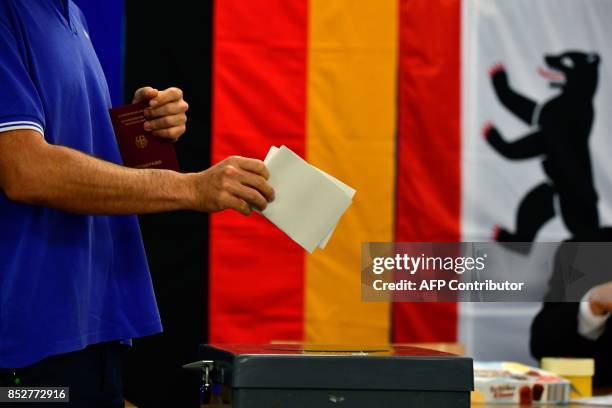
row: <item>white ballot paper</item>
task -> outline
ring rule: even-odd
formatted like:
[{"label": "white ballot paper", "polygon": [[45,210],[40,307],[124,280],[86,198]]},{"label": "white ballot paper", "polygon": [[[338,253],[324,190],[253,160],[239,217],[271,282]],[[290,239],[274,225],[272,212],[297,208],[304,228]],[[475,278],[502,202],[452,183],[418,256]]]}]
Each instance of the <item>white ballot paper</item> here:
[{"label": "white ballot paper", "polygon": [[270,173],[270,177],[268,181],[275,191],[275,200],[260,213],[305,249],[311,253],[318,247],[324,248],[331,236],[340,218],[350,205],[355,194],[355,190],[331,176],[308,163],[285,146],[279,148],[272,146],[264,161]]}]

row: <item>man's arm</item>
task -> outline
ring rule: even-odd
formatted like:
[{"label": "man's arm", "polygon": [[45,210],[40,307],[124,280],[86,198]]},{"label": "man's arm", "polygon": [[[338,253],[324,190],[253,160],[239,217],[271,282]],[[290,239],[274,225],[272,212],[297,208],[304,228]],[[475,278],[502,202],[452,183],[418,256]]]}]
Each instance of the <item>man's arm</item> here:
[{"label": "man's arm", "polygon": [[233,156],[200,173],[184,174],[166,170],[142,169],[131,169],[100,160],[69,148],[48,144],[39,132],[29,130],[18,130],[0,133],[0,187],[11,201],[46,206],[70,212],[85,214],[141,214],[183,209],[211,212],[230,208],[249,216],[252,206],[262,209],[273,199],[273,191],[267,182],[268,173],[262,161]]}]

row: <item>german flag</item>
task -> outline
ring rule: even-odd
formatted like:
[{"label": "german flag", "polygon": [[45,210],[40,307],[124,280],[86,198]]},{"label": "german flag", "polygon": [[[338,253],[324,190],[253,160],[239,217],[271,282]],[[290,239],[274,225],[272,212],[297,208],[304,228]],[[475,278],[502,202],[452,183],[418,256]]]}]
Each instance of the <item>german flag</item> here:
[{"label": "german flag", "polygon": [[[428,172],[428,158],[438,154],[439,144],[449,156],[459,153],[459,1],[397,0],[320,0],[298,1],[272,0],[225,0],[215,3],[214,36],[212,161],[216,162],[232,154],[263,158],[271,145],[286,145],[313,164],[358,189],[357,199],[341,221],[327,249],[309,255],[261,217],[244,218],[230,211],[212,216],[210,234],[210,341],[215,342],[266,342],[274,340],[295,340],[320,343],[385,343],[392,340],[392,312],[390,304],[361,302],[360,292],[360,250],[362,242],[426,239],[458,240],[458,168],[441,165],[438,173]],[[442,320],[423,319],[418,306],[397,305],[393,321],[400,328],[420,322],[418,335],[404,329],[397,332],[395,340],[455,339],[454,305],[427,305]],[[446,223],[426,235],[420,232],[441,211]],[[423,208],[413,197],[415,191],[438,204],[439,208]],[[398,99],[401,105],[410,106],[410,114],[398,121]],[[439,117],[456,115],[457,121],[439,121]]]}]

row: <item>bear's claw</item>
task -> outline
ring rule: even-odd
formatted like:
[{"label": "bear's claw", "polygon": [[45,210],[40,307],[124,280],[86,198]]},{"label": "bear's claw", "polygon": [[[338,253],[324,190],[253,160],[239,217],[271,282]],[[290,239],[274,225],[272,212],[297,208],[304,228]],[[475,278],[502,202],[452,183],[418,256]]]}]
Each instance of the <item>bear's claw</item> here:
[{"label": "bear's claw", "polygon": [[499,224],[495,224],[492,230],[492,237],[493,241],[498,241],[502,230],[502,228]]},{"label": "bear's claw", "polygon": [[489,75],[491,78],[495,76],[497,74],[506,70],[504,64],[500,63],[495,63],[489,70]]},{"label": "bear's claw", "polygon": [[481,131],[481,134],[484,139],[488,139],[494,127],[493,123],[491,121],[487,121],[483,127]]}]

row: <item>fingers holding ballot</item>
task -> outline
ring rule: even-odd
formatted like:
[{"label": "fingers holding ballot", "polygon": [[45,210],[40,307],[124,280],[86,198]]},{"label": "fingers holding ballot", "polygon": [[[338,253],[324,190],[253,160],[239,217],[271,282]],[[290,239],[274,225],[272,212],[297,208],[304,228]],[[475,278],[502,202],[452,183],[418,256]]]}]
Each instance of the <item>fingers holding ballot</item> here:
[{"label": "fingers holding ballot", "polygon": [[274,198],[274,190],[268,182],[269,174],[268,170],[261,160],[254,159],[237,156],[232,156],[220,162],[203,172],[197,175],[205,180],[198,179],[199,197],[197,197],[198,207],[201,211],[214,212],[229,209],[235,210],[244,215],[250,215],[255,207],[263,211]]},{"label": "fingers holding ballot", "polygon": [[220,211],[226,209],[233,209],[244,215],[250,215],[253,210],[257,211],[310,253],[317,248],[324,249],[331,237],[340,218],[352,203],[356,190],[310,164],[286,147],[272,147],[264,161],[236,156],[230,157],[199,174],[206,180],[200,180],[201,186],[200,208],[204,211]]}]

